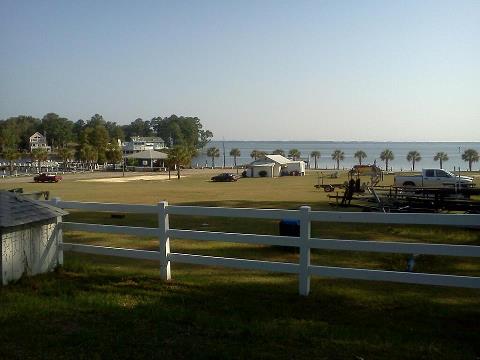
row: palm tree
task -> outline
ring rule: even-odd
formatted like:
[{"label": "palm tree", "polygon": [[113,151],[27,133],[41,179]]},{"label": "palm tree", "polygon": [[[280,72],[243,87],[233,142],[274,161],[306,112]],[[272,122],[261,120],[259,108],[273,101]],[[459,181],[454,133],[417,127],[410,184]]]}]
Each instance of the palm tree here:
[{"label": "palm tree", "polygon": [[478,162],[479,160],[479,155],[477,151],[473,149],[466,149],[462,155],[462,160],[467,161],[469,164],[469,171],[472,171],[472,163],[474,162]]},{"label": "palm tree", "polygon": [[301,154],[301,152],[297,149],[292,149],[288,151],[290,152],[289,153],[288,156],[294,160],[298,160],[300,158]]},{"label": "palm tree", "polygon": [[443,152],[438,152],[434,157],[434,161],[439,161],[440,163],[440,168],[443,169],[443,161],[448,161],[449,159],[447,154]]},{"label": "palm tree", "polygon": [[239,149],[237,148],[232,148],[230,152],[230,156],[233,156],[234,160],[234,165],[236,169],[237,166],[237,157],[241,156],[241,153]]},{"label": "palm tree", "polygon": [[272,154],[274,155],[278,155],[285,156],[285,151],[281,149],[277,149],[273,151]]},{"label": "palm tree", "polygon": [[[181,169],[182,165],[188,165],[188,164],[196,151],[190,147],[182,145],[177,145],[169,150],[168,155],[167,162],[169,166],[169,180],[170,178],[170,170],[174,164],[177,171],[177,179],[181,179]],[[220,155],[219,148],[212,148],[217,150],[218,154],[217,157]]]},{"label": "palm tree", "polygon": [[389,161],[393,161],[394,160],[394,156],[393,152],[389,149],[386,149],[382,151],[380,155],[380,159],[383,161],[385,161],[385,171],[389,171],[388,170]]},{"label": "palm tree", "polygon": [[265,155],[265,152],[264,151],[260,151],[260,150],[255,149],[250,153],[250,157],[254,159],[254,160],[258,160],[256,159],[259,158]]},{"label": "palm tree", "polygon": [[367,157],[366,153],[362,150],[357,150],[359,151],[355,152],[354,157],[358,159],[359,163],[359,165],[362,165],[362,159],[368,158]]},{"label": "palm tree", "polygon": [[216,167],[215,166],[214,161],[215,157],[219,157],[220,155],[220,150],[216,147],[212,147],[207,149],[207,156],[212,158],[212,168]]},{"label": "palm tree", "polygon": [[338,149],[336,149],[331,155],[332,159],[336,161],[337,163],[337,170],[339,170],[339,163],[344,160],[344,152]]},{"label": "palm tree", "polygon": [[48,158],[48,153],[46,149],[38,148],[37,149],[33,149],[31,152],[31,155],[32,161],[37,161],[38,165],[38,171],[40,174],[41,170],[41,163],[42,161],[46,161]]},{"label": "palm tree", "polygon": [[421,159],[420,153],[417,151],[410,151],[407,155],[406,159],[408,160],[406,161],[412,162],[412,170],[415,170],[415,163],[420,161]]},{"label": "palm tree", "polygon": [[320,158],[321,154],[319,151],[312,151],[310,155],[310,156],[314,158],[314,161],[315,169],[317,169],[317,159]]},{"label": "palm tree", "polygon": [[20,153],[15,149],[11,148],[5,148],[2,154],[3,157],[8,161],[9,161],[9,170],[11,176],[13,173],[13,161],[19,158],[20,157]]}]

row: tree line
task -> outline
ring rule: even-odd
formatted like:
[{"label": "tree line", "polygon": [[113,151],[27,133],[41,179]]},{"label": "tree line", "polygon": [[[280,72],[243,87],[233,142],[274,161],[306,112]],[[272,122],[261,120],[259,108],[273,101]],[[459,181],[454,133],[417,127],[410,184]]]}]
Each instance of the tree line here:
[{"label": "tree line", "polygon": [[[472,171],[472,164],[479,161],[479,155],[477,151],[473,149],[466,149],[462,155],[462,160],[468,162],[469,170]],[[385,164],[385,170],[388,171],[390,162],[394,160],[395,156],[392,150],[386,149],[380,153],[379,157]],[[422,160],[421,153],[415,150],[409,152],[406,156],[407,161],[412,164],[412,169],[415,170],[415,164]],[[340,167],[340,162],[344,160],[345,154],[342,150],[337,149],[332,152],[331,156],[332,160],[336,161],[336,165],[337,171]],[[220,157],[220,149],[216,147],[207,148],[207,157],[211,158],[213,168],[215,165],[215,158]],[[433,157],[433,161],[439,161],[440,168],[443,168],[443,162],[448,161],[448,154],[444,152],[437,152]],[[362,150],[359,150],[354,153],[354,157],[358,160],[359,165],[362,165],[362,161],[367,158],[366,152]],[[267,152],[255,149],[250,153],[250,157],[255,160],[268,154]],[[288,153],[288,157],[294,160],[300,159],[302,153],[297,149],[291,149]],[[241,151],[237,148],[232,148],[229,154],[234,158],[234,166],[237,167],[237,157],[241,157]],[[314,160],[314,168],[317,169],[317,163],[321,156],[320,151],[312,151],[310,155]],[[276,155],[286,156],[286,152],[281,149],[277,149],[270,153]]]},{"label": "tree line", "polygon": [[187,162],[189,158],[178,154],[188,153],[194,155],[195,151],[205,146],[213,136],[213,132],[204,129],[199,118],[173,115],[166,117],[155,117],[150,120],[136,119],[127,125],[120,125],[115,122],[105,120],[101,114],[94,114],[89,120],[80,119],[74,122],[55,113],[48,113],[40,119],[32,116],[21,115],[0,121],[0,150],[2,157],[10,162],[10,169],[13,161],[26,154],[39,163],[47,159],[48,155],[45,149],[37,149],[29,151],[29,139],[36,131],[46,135],[48,145],[52,148],[53,152],[65,162],[75,159],[79,161],[90,163],[119,163],[123,155],[117,140],[130,140],[135,136],[141,136],[145,137],[154,136],[160,137],[164,140],[167,147],[171,149],[172,154],[177,153],[177,162]]}]

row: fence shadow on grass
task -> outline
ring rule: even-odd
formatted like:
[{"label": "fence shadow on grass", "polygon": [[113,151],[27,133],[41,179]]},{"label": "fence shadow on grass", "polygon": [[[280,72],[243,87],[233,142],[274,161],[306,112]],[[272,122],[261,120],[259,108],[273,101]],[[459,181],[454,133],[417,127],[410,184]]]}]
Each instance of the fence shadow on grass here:
[{"label": "fence shadow on grass", "polygon": [[282,359],[301,358],[371,358],[406,359],[429,358],[475,358],[480,350],[480,335],[475,327],[480,316],[478,290],[455,289],[358,281],[315,279],[312,283],[312,293],[308,298],[298,296],[295,276],[188,266],[176,266],[174,282],[164,284],[157,278],[158,263],[146,261],[139,267],[137,261],[95,256],[75,255],[66,260],[65,268],[58,273],[23,280],[1,290],[0,325],[8,325],[9,331],[0,332],[0,344],[3,356],[30,357],[40,354],[46,358],[157,358],[167,356],[178,358],[268,358]]}]

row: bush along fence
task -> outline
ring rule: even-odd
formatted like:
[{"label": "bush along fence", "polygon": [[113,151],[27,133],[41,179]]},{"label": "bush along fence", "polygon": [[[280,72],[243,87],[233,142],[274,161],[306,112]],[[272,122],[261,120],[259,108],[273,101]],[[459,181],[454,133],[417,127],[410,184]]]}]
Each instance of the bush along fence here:
[{"label": "bush along fence", "polygon": [[[61,243],[62,250],[93,254],[152,260],[160,261],[160,278],[165,281],[171,280],[171,263],[181,263],[287,273],[298,275],[299,295],[309,295],[311,276],[329,277],[457,287],[480,288],[480,277],[364,269],[311,265],[310,260],[311,249],[320,249],[369,252],[416,254],[465,257],[480,257],[480,246],[352,240],[322,239],[311,237],[311,222],[399,224],[468,227],[480,225],[480,215],[472,214],[414,214],[313,211],[307,205],[295,210],[207,207],[169,205],[166,201],[155,205],[142,205],[62,201],[56,198],[47,202],[61,208],[97,212],[158,214],[158,228],[107,225],[66,222],[62,222],[62,230],[120,234],[153,237],[158,237],[159,251],[118,248],[68,243]],[[277,220],[290,219],[300,221],[300,237],[170,229],[169,224],[169,215],[203,216],[241,218],[269,219]],[[170,251],[170,238],[200,240],[294,247],[299,249],[299,263],[278,262],[176,253]]]}]

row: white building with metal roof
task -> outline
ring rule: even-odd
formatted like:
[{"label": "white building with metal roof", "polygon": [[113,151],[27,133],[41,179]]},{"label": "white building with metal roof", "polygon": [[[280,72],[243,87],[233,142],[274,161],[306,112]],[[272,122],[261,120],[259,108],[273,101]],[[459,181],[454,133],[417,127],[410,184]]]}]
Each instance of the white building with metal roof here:
[{"label": "white building with metal roof", "polygon": [[269,155],[267,154],[247,165],[247,176],[252,177],[274,177],[290,175],[305,175],[305,161],[297,161],[291,160],[281,155]]}]

